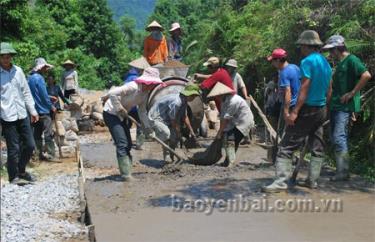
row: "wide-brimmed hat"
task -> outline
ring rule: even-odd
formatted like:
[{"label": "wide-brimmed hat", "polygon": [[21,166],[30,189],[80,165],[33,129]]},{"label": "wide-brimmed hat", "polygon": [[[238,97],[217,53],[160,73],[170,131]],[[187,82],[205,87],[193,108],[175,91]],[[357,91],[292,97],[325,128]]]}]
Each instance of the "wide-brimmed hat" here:
[{"label": "wide-brimmed hat", "polygon": [[71,65],[72,66],[76,66],[76,64],[72,61],[69,59],[62,63],[62,66]]},{"label": "wide-brimmed hat", "polygon": [[181,29],[180,24],[176,22],[171,24],[171,30],[170,28],[169,32],[172,32],[178,29]]},{"label": "wide-brimmed hat", "polygon": [[221,95],[230,94],[235,94],[235,91],[229,87],[220,82],[217,82],[213,89],[210,92],[207,96],[209,99],[209,97],[213,97]]},{"label": "wide-brimmed hat", "polygon": [[47,63],[45,59],[41,57],[40,57],[36,59],[35,60],[35,65],[32,70],[33,71],[35,72],[40,70],[44,67],[53,68],[54,66],[48,63]]},{"label": "wide-brimmed hat", "polygon": [[230,66],[231,67],[238,68],[237,61],[234,59],[230,59],[226,62],[225,66]]},{"label": "wide-brimmed hat", "polygon": [[274,59],[279,59],[287,57],[287,53],[284,49],[280,48],[276,48],[278,49],[274,49],[271,55],[267,57],[268,62],[269,61],[272,61]]},{"label": "wide-brimmed hat", "polygon": [[318,46],[323,45],[323,43],[320,39],[319,35],[316,31],[312,30],[305,30],[307,31],[303,31],[299,37],[299,38],[296,43],[296,44],[301,45],[307,45]]},{"label": "wide-brimmed hat", "polygon": [[193,83],[188,83],[185,87],[183,91],[180,93],[185,96],[200,95],[200,89],[198,85]]},{"label": "wide-brimmed hat", "polygon": [[13,55],[17,53],[16,51],[10,43],[5,42],[1,42],[0,53],[1,55],[6,54],[11,54]]},{"label": "wide-brimmed hat", "polygon": [[220,61],[218,57],[210,57],[207,61],[203,63],[203,66],[210,66],[208,65],[215,66],[213,67],[219,66]]},{"label": "wide-brimmed hat", "polygon": [[141,84],[150,85],[161,84],[162,82],[160,78],[159,70],[157,68],[151,67],[149,67],[145,69],[142,75],[135,80],[135,82]]},{"label": "wide-brimmed hat", "polygon": [[333,35],[327,40],[326,45],[323,46],[324,51],[325,50],[341,46],[345,46],[345,40],[343,36],[339,35]]},{"label": "wide-brimmed hat", "polygon": [[164,29],[158,22],[154,20],[155,21],[153,21],[147,26],[145,30],[148,31],[150,31],[151,28],[158,28],[162,30],[163,31]]},{"label": "wide-brimmed hat", "polygon": [[142,56],[142,57],[139,58],[134,60],[127,64],[129,64],[129,65],[138,69],[144,70],[145,69],[149,67],[150,67],[150,66],[146,58]]}]

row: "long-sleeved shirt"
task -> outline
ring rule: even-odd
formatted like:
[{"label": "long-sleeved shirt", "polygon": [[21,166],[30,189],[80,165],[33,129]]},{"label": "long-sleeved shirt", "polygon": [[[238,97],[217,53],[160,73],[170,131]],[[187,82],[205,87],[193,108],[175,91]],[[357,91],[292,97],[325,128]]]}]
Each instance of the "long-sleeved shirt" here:
[{"label": "long-sleeved shirt", "polygon": [[141,121],[145,128],[150,128],[150,123],[147,115],[147,111],[146,107],[149,91],[142,91],[142,86],[133,81],[134,82],[127,83],[119,87],[116,87],[110,90],[107,95],[110,97],[106,102],[104,106],[104,111],[117,116],[122,120],[123,118],[117,114],[117,110],[111,99],[111,96],[116,96],[120,98],[121,105],[127,110],[130,111],[134,106],[138,106],[138,112]]},{"label": "long-sleeved shirt", "polygon": [[178,38],[178,39],[171,37],[168,41],[168,48],[169,58],[173,60],[177,60],[181,61],[182,59],[182,46],[181,39]]},{"label": "long-sleeved shirt", "polygon": [[46,84],[44,79],[43,76],[36,72],[32,72],[28,79],[29,87],[35,103],[35,107],[37,112],[42,115],[49,114],[53,107],[52,103],[48,94]]},{"label": "long-sleeved shirt", "polygon": [[28,84],[24,73],[21,68],[15,65],[12,65],[11,69],[8,71],[0,67],[1,98],[1,107],[0,118],[7,122],[11,122],[26,118],[27,116],[27,110],[32,115],[36,117],[37,113],[34,106],[34,101]]},{"label": "long-sleeved shirt", "polygon": [[72,69],[71,70],[67,70],[63,72],[61,83],[63,91],[70,90],[78,90],[79,85],[78,82],[78,75],[76,70]]},{"label": "long-sleeved shirt", "polygon": [[153,105],[150,109],[149,112],[148,116],[152,123],[153,120],[158,120],[169,126],[172,124],[172,120],[176,120],[178,123],[184,117],[186,113],[187,103],[182,101],[181,96],[180,98],[180,93],[172,93],[174,94],[170,94],[163,97],[155,103]]},{"label": "long-sleeved shirt", "polygon": [[229,120],[229,124],[225,127],[224,131],[228,131],[236,127],[244,136],[248,135],[251,128],[254,127],[254,118],[249,106],[243,98],[236,94],[234,95],[228,95],[225,99],[222,104],[222,109],[220,113],[220,118],[223,119]]},{"label": "long-sleeved shirt", "polygon": [[161,40],[155,40],[151,35],[147,37],[146,38],[144,42],[144,50],[143,55],[147,60],[150,65],[157,65],[155,64],[163,63],[167,60],[168,56],[168,50],[166,38],[163,36]]},{"label": "long-sleeved shirt", "polygon": [[59,85],[53,85],[51,86],[47,86],[47,91],[49,96],[52,96],[57,98],[57,101],[54,103],[52,104],[57,108],[55,109],[61,110],[61,108],[60,103],[58,98],[60,97],[63,101],[65,103],[69,103],[68,99],[66,98],[65,98]]}]

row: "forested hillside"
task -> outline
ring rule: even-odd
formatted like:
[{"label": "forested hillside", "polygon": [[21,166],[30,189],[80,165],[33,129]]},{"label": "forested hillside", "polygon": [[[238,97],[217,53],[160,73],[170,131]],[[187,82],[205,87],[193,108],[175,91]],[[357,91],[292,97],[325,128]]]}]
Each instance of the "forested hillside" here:
[{"label": "forested hillside", "polygon": [[109,80],[120,83],[121,77],[128,69],[127,63],[138,54],[129,50],[125,30],[115,23],[112,18],[112,13],[107,5],[106,0],[38,0],[34,1],[24,0],[11,1],[7,0],[0,0],[1,16],[1,41],[8,41],[13,43],[18,52],[15,62],[23,68],[26,73],[31,69],[35,58],[42,56],[49,62],[55,65],[54,72],[60,76],[61,70],[61,63],[68,58],[77,63],[80,77],[80,83],[81,87],[93,89],[102,89]]},{"label": "forested hillside", "polygon": [[143,29],[147,22],[149,15],[151,15],[154,9],[156,0],[108,0],[108,5],[113,13],[113,17],[116,22],[119,22],[121,17],[125,15],[129,16],[135,19],[136,23],[136,29],[139,30]]}]

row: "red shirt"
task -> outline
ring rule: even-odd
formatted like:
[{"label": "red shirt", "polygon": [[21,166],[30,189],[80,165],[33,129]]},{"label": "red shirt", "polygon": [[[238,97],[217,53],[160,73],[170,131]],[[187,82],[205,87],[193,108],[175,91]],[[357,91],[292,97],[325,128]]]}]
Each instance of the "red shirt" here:
[{"label": "red shirt", "polygon": [[203,81],[200,85],[201,89],[212,89],[218,81],[219,82],[220,82],[234,90],[234,88],[232,80],[230,76],[226,70],[222,68],[219,68],[215,73],[211,75],[212,76]]},{"label": "red shirt", "polygon": [[[223,68],[219,68],[217,71],[208,78],[201,83],[200,86],[201,89],[211,89],[215,86],[217,82],[220,82],[232,89],[234,90],[233,82],[228,72],[224,69]],[[219,98],[215,96],[214,100],[218,110],[220,111],[221,109],[221,103]]]}]

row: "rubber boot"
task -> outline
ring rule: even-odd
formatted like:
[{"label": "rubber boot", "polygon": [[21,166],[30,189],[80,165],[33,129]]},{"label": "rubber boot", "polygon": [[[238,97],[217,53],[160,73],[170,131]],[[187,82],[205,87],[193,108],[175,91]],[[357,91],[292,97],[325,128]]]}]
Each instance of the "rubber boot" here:
[{"label": "rubber boot", "polygon": [[43,141],[41,140],[37,140],[35,141],[36,145],[35,153],[36,155],[39,159],[39,161],[44,160],[46,160],[46,158],[43,153]]},{"label": "rubber boot", "polygon": [[307,187],[311,189],[315,189],[318,188],[318,184],[317,182],[320,176],[321,169],[324,159],[323,157],[318,157],[312,156],[310,160],[309,171],[308,178],[307,176],[306,180],[298,184],[301,186]]},{"label": "rubber boot", "polygon": [[130,156],[123,156],[125,157],[120,157],[116,160],[118,160],[119,169],[121,176],[122,177],[124,181],[128,181],[132,180],[131,169],[132,167],[131,160]]},{"label": "rubber boot", "polygon": [[285,191],[289,188],[287,183],[291,175],[292,169],[292,163],[291,159],[278,157],[276,159],[276,178],[273,183],[269,185],[262,188],[263,191],[266,192],[273,193]]},{"label": "rubber boot", "polygon": [[225,161],[224,159],[224,164],[222,164],[226,167],[229,167],[233,165],[235,161],[236,157],[235,152],[235,148],[233,144],[233,146],[231,145],[226,146],[228,147],[224,147],[224,149],[226,156]]},{"label": "rubber boot", "polygon": [[349,180],[349,156],[347,152],[337,152],[335,153],[336,165],[336,172],[335,176],[330,178],[331,181],[345,181]]},{"label": "rubber boot", "polygon": [[56,157],[55,145],[53,141],[50,141],[46,143],[47,151],[47,155],[46,157],[47,161],[54,162],[61,162],[61,160]]},{"label": "rubber boot", "polygon": [[137,131],[136,142],[136,150],[143,150],[142,146],[144,143],[145,139],[145,135],[142,133],[139,134]]}]

